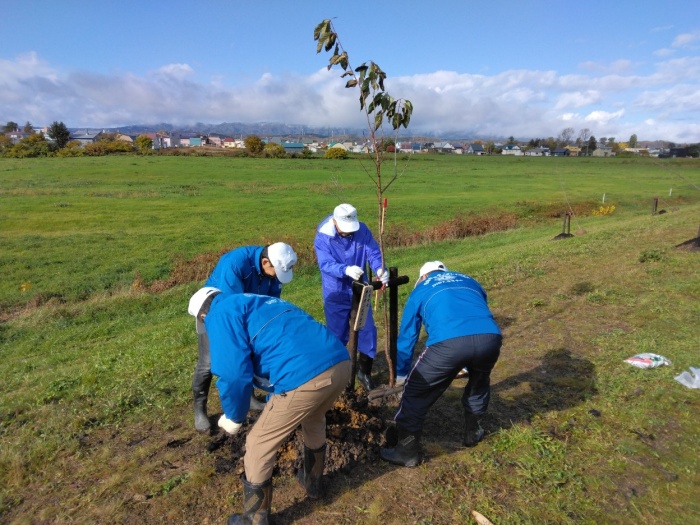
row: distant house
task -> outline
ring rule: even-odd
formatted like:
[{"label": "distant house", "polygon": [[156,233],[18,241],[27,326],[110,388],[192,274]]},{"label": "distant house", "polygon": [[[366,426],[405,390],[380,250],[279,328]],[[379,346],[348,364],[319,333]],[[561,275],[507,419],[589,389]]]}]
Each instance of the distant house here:
[{"label": "distant house", "polygon": [[202,137],[191,137],[189,140],[189,146],[192,147],[200,147],[204,145]]},{"label": "distant house", "polygon": [[520,156],[524,155],[520,147],[516,144],[508,144],[502,148],[502,155]]},{"label": "distant house", "polygon": [[412,143],[408,142],[401,142],[399,143],[398,144],[398,151],[404,153],[413,153],[414,151],[412,147]]},{"label": "distant house", "polygon": [[454,147],[451,143],[447,142],[438,142],[433,144],[433,150],[440,153],[453,153],[454,149]]},{"label": "distant house", "polygon": [[338,148],[344,150],[344,151],[348,151],[348,148],[344,143],[337,142],[329,144],[328,149],[334,148]]},{"label": "distant house", "polygon": [[83,146],[96,142],[102,134],[102,131],[90,131],[87,129],[83,131],[75,131],[70,134],[70,141],[78,141]]},{"label": "distant house", "polygon": [[461,144],[455,144],[454,146],[453,153],[456,154],[460,155],[464,153],[464,146]]},{"label": "distant house", "polygon": [[32,135],[33,133],[24,132],[22,131],[16,130],[14,131],[5,133],[5,136],[10,139],[12,144],[17,144],[22,140]]},{"label": "distant house", "polygon": [[223,141],[222,137],[218,136],[210,136],[208,137],[207,138],[207,143],[213,146],[218,147],[223,147]]},{"label": "distant house", "polygon": [[224,148],[236,148],[236,140],[230,137],[227,137],[223,139],[222,144]]},{"label": "distant house", "polygon": [[550,156],[550,152],[549,148],[545,147],[534,147],[536,148],[531,148],[526,151],[525,151],[524,155],[527,156]]},{"label": "distant house", "polygon": [[286,154],[301,154],[304,148],[304,144],[300,142],[283,142],[280,144],[284,147]]},{"label": "distant house", "polygon": [[484,149],[482,144],[475,143],[469,145],[466,150],[466,154],[471,155],[484,155],[485,153]]},{"label": "distant house", "polygon": [[580,147],[572,146],[568,146],[568,145],[564,147],[569,151],[569,156],[576,157],[581,155],[581,149]]},{"label": "distant house", "polygon": [[[157,141],[154,141],[154,149],[164,148],[178,148],[181,146],[180,137],[176,135],[172,135],[157,133]],[[156,146],[158,143],[159,147]]]},{"label": "distant house", "polygon": [[556,148],[552,153],[553,156],[561,157],[562,156],[569,156],[571,152],[567,149],[563,148]]},{"label": "distant house", "polygon": [[612,147],[606,146],[598,146],[591,154],[592,156],[597,157],[607,157],[614,156],[614,154],[612,150]]}]

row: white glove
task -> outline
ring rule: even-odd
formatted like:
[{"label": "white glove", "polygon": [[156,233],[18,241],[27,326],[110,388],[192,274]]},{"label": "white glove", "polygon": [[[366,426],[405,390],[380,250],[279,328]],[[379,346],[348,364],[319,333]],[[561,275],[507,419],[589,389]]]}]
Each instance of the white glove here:
[{"label": "white glove", "polygon": [[237,423],[229,419],[223,414],[218,421],[218,426],[224,430],[227,434],[232,435],[236,435],[240,430],[242,426],[242,423]]},{"label": "white glove", "polygon": [[350,277],[354,280],[359,280],[363,274],[364,273],[362,269],[360,267],[356,266],[347,266],[345,270],[345,274]]},{"label": "white glove", "polygon": [[380,268],[375,273],[377,277],[382,283],[384,286],[388,286],[389,280],[389,276],[388,272],[384,269]]},{"label": "white glove", "polygon": [[395,385],[397,386],[401,386],[405,384],[407,377],[408,376],[397,376],[395,381]]}]

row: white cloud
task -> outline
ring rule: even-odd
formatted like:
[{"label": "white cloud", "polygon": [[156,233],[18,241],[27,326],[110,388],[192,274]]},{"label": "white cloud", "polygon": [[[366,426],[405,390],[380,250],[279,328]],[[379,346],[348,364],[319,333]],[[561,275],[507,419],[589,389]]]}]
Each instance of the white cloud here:
[{"label": "white cloud", "polygon": [[152,72],[155,75],[181,80],[195,76],[194,75],[194,70],[187,64],[169,64],[164,66],[163,66]]},{"label": "white cloud", "polygon": [[671,49],[666,48],[662,48],[653,52],[655,56],[663,57],[667,57],[673,55],[676,51]]},{"label": "white cloud", "polygon": [[615,112],[609,112],[600,110],[596,110],[591,112],[583,119],[587,122],[603,126],[604,127],[608,125],[612,121],[618,120],[624,116],[626,110],[622,109]]},{"label": "white cloud", "polygon": [[[591,73],[562,75],[555,71],[510,70],[491,75],[442,71],[387,79],[385,85],[390,95],[411,100],[415,108],[409,131],[438,133],[452,131],[479,136],[514,136],[521,138],[556,136],[563,127],[588,127],[594,136],[623,136],[635,132],[641,140],[665,139],[677,142],[700,142],[696,122],[700,122],[700,56],[690,56],[657,62],[648,75],[631,74],[636,65],[628,60],[617,60],[607,64],[581,63],[581,69]],[[271,121],[318,127],[366,129],[366,121],[359,107],[357,90],[346,88],[338,70],[322,68],[309,75],[265,73],[247,84],[231,86],[220,75],[202,81],[189,64],[166,64],[142,76],[129,73],[97,74],[83,71],[61,72],[31,52],[9,60],[0,58],[0,115],[9,120],[45,125],[57,119],[70,127],[106,127],[167,122],[174,124]]]},{"label": "white cloud", "polygon": [[680,34],[676,36],[672,44],[673,47],[680,48],[685,48],[691,46],[695,42],[700,40],[700,31],[696,31],[698,32]]}]

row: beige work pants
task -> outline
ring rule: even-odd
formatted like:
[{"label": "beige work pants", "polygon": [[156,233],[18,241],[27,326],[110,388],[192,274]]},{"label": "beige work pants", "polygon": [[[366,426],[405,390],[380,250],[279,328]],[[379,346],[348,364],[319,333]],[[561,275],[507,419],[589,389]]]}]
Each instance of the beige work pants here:
[{"label": "beige work pants", "polygon": [[311,449],[318,449],[326,443],[326,412],[331,409],[334,403],[348,384],[351,372],[351,361],[347,360],[333,366],[297,388],[284,394],[277,394],[271,396],[257,421],[247,435],[244,462],[246,479],[252,483],[262,483],[271,478],[278,448],[300,424],[305,445]]}]

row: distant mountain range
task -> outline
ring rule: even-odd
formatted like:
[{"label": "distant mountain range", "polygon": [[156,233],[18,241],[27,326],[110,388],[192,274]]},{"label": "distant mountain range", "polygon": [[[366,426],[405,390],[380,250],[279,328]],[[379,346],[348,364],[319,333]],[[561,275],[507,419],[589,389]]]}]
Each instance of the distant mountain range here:
[{"label": "distant mountain range", "polygon": [[[88,128],[89,130],[102,129],[108,132],[118,132],[130,135],[136,135],[161,131],[172,133],[185,133],[209,135],[219,135],[225,137],[239,138],[251,135],[257,135],[263,138],[270,137],[281,137],[291,141],[300,141],[303,137],[316,138],[331,141],[353,140],[359,142],[368,137],[366,129],[315,127],[298,124],[288,124],[276,122],[269,122],[247,123],[237,122],[229,123],[225,122],[219,124],[197,123],[190,126],[178,126],[166,123],[143,125],[130,125],[111,128]],[[504,136],[478,136],[474,131],[452,131],[409,133],[407,129],[401,129],[398,135],[400,141],[426,142],[445,141],[464,143],[474,142],[475,140],[499,142],[505,142],[508,138]],[[653,141],[639,141],[639,147],[659,148],[668,146],[668,141],[657,140]],[[515,139],[526,143],[529,139]],[[82,130],[87,128],[70,128],[73,130]]]},{"label": "distant mountain range", "polygon": [[[110,128],[88,128],[92,129],[102,129],[108,132],[119,132],[130,135],[163,131],[170,133],[199,133],[207,135],[218,135],[235,138],[244,137],[252,134],[264,137],[287,137],[299,140],[306,136],[340,140],[352,138],[360,141],[367,136],[367,129],[314,127],[298,124],[288,124],[276,122],[269,122],[247,123],[237,122],[229,123],[225,122],[218,124],[198,123],[188,126],[178,126],[168,123],[128,125]],[[443,132],[437,133],[425,132],[418,134],[401,129],[398,136],[400,140],[417,140],[422,139],[439,140],[472,141],[476,139],[474,133],[464,132]],[[502,140],[506,137],[478,137],[482,140]]]}]

